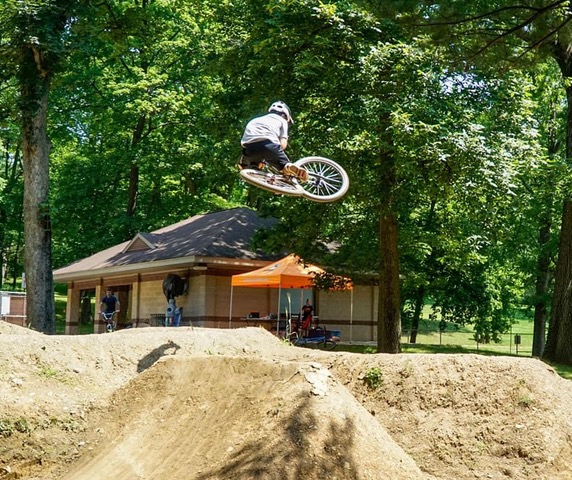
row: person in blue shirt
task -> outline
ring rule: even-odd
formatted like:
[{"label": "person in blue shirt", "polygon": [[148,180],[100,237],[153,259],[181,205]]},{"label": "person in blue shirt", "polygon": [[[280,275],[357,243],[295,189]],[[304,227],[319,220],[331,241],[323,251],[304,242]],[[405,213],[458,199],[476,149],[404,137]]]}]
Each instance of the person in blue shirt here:
[{"label": "person in blue shirt", "polygon": [[118,299],[113,295],[113,291],[110,289],[106,289],[106,295],[102,299],[100,305],[100,313],[104,313],[108,314],[113,313],[118,313],[120,308],[120,303]]},{"label": "person in blue shirt", "polygon": [[293,120],[290,110],[284,102],[276,101],[268,108],[268,113],[250,120],[246,126],[241,140],[242,154],[239,164],[241,168],[256,168],[264,160],[285,175],[295,176],[302,181],[307,181],[309,177],[307,170],[291,163],[285,152],[288,144],[288,129]]}]

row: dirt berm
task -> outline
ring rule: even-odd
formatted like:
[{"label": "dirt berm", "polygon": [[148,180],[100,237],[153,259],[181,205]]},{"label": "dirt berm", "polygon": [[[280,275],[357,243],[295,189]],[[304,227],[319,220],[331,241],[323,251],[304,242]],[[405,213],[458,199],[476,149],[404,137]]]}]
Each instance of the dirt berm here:
[{"label": "dirt berm", "polygon": [[[286,345],[262,329],[143,328],[90,336],[46,336],[0,322],[0,479],[54,480],[161,479],[209,480],[214,479],[572,479],[572,384],[537,359],[467,355],[362,355],[339,352],[323,352]],[[366,385],[365,376],[376,374],[377,389]]]}]

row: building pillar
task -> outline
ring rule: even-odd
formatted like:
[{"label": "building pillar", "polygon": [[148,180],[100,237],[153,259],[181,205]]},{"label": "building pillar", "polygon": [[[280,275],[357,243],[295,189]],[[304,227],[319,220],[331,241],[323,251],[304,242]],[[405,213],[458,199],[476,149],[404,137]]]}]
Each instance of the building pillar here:
[{"label": "building pillar", "polygon": [[65,335],[75,335],[79,334],[79,323],[80,301],[80,291],[74,286],[73,282],[68,283],[67,296],[66,312]]},{"label": "building pillar", "polygon": [[94,299],[95,303],[94,328],[94,333],[106,333],[105,323],[102,319],[100,313],[101,309],[100,308],[101,300],[105,295],[105,288],[104,290],[101,280],[96,286],[95,291],[95,295]]},{"label": "building pillar", "polygon": [[131,294],[131,299],[130,318],[127,320],[134,325],[132,326],[139,326],[140,319],[141,301],[141,275],[138,274],[136,280],[132,283]]}]

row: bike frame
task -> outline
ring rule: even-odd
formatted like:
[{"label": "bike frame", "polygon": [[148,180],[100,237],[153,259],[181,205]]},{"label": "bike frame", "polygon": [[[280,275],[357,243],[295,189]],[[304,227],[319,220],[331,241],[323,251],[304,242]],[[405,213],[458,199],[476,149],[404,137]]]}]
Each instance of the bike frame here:
[{"label": "bike frame", "polygon": [[335,162],[324,157],[304,157],[293,164],[305,169],[309,176],[308,181],[303,182],[292,176],[283,174],[264,161],[259,164],[259,168],[244,168],[239,172],[243,180],[260,188],[282,195],[303,197],[315,202],[326,203],[337,200],[344,196],[349,187],[349,177],[343,168]]},{"label": "bike frame", "polygon": [[112,332],[116,330],[116,325],[115,318],[116,312],[101,312],[102,319],[103,319],[106,325],[106,329],[108,332]]}]

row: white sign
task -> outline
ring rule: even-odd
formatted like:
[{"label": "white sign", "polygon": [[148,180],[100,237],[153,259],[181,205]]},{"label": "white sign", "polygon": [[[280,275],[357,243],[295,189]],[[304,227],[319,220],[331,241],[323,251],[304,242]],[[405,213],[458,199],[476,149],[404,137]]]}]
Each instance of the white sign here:
[{"label": "white sign", "polygon": [[8,315],[10,312],[10,297],[7,295],[1,294],[1,300],[0,315]]}]

